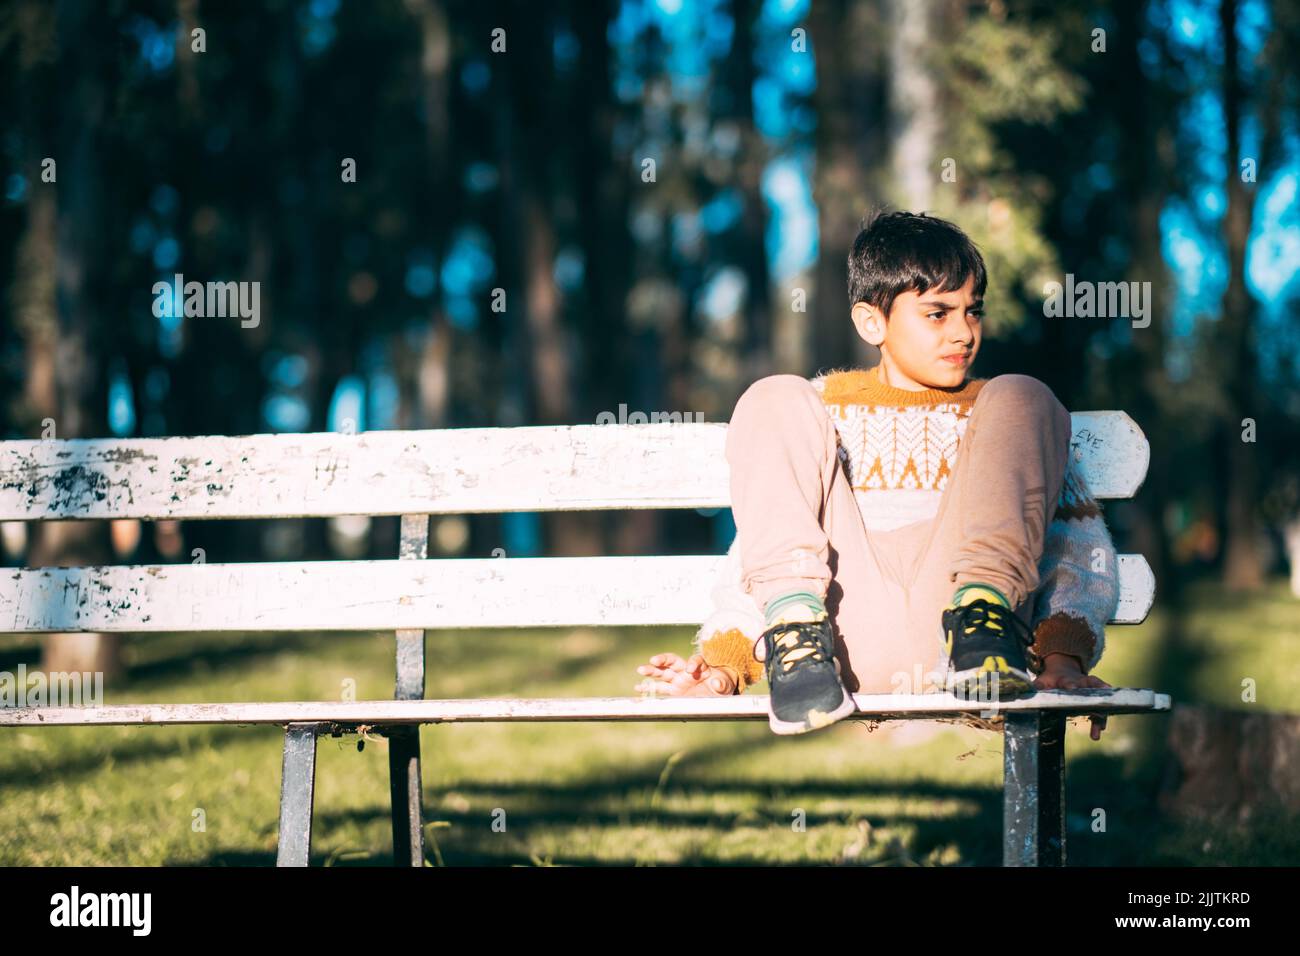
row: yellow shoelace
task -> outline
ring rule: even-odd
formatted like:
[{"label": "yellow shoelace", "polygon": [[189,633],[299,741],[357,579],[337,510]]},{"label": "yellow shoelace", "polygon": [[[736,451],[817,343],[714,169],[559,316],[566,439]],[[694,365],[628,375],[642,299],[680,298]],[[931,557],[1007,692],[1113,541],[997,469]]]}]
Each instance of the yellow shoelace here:
[{"label": "yellow shoelace", "polygon": [[[987,614],[985,623],[990,629],[998,631],[1005,630],[1000,622],[1003,610],[990,604],[987,610]],[[965,628],[965,633],[971,633],[976,629],[973,625]]]},{"label": "yellow shoelace", "polygon": [[[796,662],[812,654],[820,654],[821,646],[799,646],[801,637],[804,632],[792,626],[774,638],[774,649],[781,648],[785,652],[779,657],[778,662],[782,668],[783,673],[788,673]],[[815,623],[813,622],[795,622],[799,623]]]}]

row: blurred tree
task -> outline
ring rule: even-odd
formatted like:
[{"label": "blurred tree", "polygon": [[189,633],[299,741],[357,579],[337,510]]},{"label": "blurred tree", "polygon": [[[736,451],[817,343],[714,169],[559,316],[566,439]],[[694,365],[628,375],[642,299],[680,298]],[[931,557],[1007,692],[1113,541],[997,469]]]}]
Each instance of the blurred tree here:
[{"label": "blurred tree", "polygon": [[[23,33],[22,74],[24,138],[27,156],[38,161],[24,170],[32,197],[26,235],[21,242],[15,307],[28,340],[29,388],[26,394],[28,423],[44,431],[43,420],[51,419],[58,439],[99,437],[105,433],[106,387],[102,306],[113,262],[107,242],[102,154],[109,146],[110,91],[114,88],[117,62],[111,46],[97,41],[112,27],[106,7],[69,3],[56,6],[28,2],[17,12]],[[108,525],[101,521],[33,523],[27,557],[29,566],[83,566],[109,562]],[[120,634],[50,634],[45,641],[42,667],[47,671],[103,672],[107,680],[121,672]],[[47,167],[58,177],[47,183],[41,175]],[[45,157],[56,165],[41,167]]]},{"label": "blurred tree", "polygon": [[886,113],[885,58],[889,42],[878,3],[851,3],[846,0],[821,0],[810,7],[809,24],[817,68],[817,86],[812,100],[817,115],[816,154],[813,193],[818,219],[818,256],[809,318],[814,330],[813,357],[817,368],[873,364],[879,355],[858,336],[848,316],[847,258],[863,217],[883,202],[889,146],[883,131]]},{"label": "blurred tree", "polygon": [[[1228,263],[1228,282],[1223,296],[1221,316],[1215,329],[1216,353],[1221,359],[1222,384],[1227,400],[1222,435],[1227,447],[1227,467],[1223,580],[1233,590],[1257,590],[1263,585],[1263,565],[1259,543],[1257,435],[1246,441],[1247,419],[1256,420],[1259,411],[1255,336],[1256,304],[1246,286],[1246,252],[1255,211],[1254,189],[1247,187],[1240,164],[1242,160],[1242,121],[1249,104],[1242,82],[1237,30],[1238,8],[1237,0],[1218,0],[1219,27],[1223,44],[1222,97],[1226,137],[1224,175],[1227,210],[1221,222]],[[1271,168],[1271,156],[1257,157],[1259,167]]]},{"label": "blurred tree", "polygon": [[730,13],[733,25],[732,39],[719,83],[724,95],[716,123],[720,128],[735,133],[738,145],[736,161],[728,173],[741,198],[742,211],[735,239],[735,259],[745,279],[744,318],[744,357],[745,377],[752,380],[773,373],[774,352],[771,278],[765,241],[768,219],[761,190],[761,179],[769,154],[755,125],[753,92],[756,79],[754,31],[761,4],[755,0],[732,0]]},{"label": "blurred tree", "polygon": [[[1041,297],[1044,283],[1060,275],[1059,261],[1042,228],[1044,205],[1051,193],[1051,179],[1024,168],[1023,157],[1013,150],[1007,130],[1023,130],[1028,138],[1041,136],[1082,104],[1082,82],[1062,61],[1059,35],[1045,22],[1035,20],[1035,6],[998,2],[985,3],[982,10],[967,3],[943,2],[937,19],[921,20],[913,13],[899,23],[914,36],[912,61],[919,59],[933,76],[934,92],[926,95],[927,111],[942,118],[902,126],[909,142],[928,143],[930,126],[942,129],[938,155],[931,156],[930,178],[933,183],[933,211],[957,222],[979,245],[989,266],[990,281],[986,296],[986,334],[1004,335],[1027,322],[1042,319]],[[904,153],[894,168],[906,168],[911,162]],[[911,86],[919,90],[929,85],[914,79]],[[898,195],[899,182],[895,180],[890,196]],[[897,105],[911,104],[914,93]]]},{"label": "blurred tree", "polygon": [[953,17],[939,17],[937,0],[887,0],[885,5],[892,42],[888,54],[889,102],[889,134],[891,142],[891,167],[894,190],[904,209],[916,211],[932,210],[936,179],[941,173],[936,152],[941,135],[945,132],[940,106],[938,85],[932,52],[942,47],[944,31],[952,27]]}]

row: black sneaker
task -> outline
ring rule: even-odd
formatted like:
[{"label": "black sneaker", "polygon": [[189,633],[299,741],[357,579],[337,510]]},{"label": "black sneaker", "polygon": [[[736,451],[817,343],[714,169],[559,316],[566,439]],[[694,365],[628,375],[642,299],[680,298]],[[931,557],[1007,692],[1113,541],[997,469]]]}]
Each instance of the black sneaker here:
[{"label": "black sneaker", "polygon": [[943,610],[942,621],[948,664],[947,689],[962,700],[1003,701],[1034,694],[1033,678],[1028,665],[1028,649],[1034,640],[1027,626],[1015,613],[998,603],[978,597],[968,605]]},{"label": "black sneaker", "polygon": [[762,634],[766,657],[764,662],[769,688],[769,724],[774,733],[784,735],[804,733],[830,725],[854,712],[855,703],[839,678],[840,664],[835,658],[831,623],[828,614],[815,621],[778,622]]}]

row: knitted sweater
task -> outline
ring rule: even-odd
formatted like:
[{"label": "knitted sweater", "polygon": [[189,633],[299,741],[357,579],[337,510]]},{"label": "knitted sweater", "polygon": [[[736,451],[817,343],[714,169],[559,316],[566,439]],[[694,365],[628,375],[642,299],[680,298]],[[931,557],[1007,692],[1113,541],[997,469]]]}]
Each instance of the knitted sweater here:
[{"label": "knitted sweater", "polygon": [[[841,461],[868,530],[886,530],[935,517],[976,398],[986,379],[969,379],[960,391],[905,391],[881,383],[877,368],[835,370],[810,379],[836,428]],[[1031,668],[1041,671],[1041,658],[1050,653],[1074,654],[1088,673],[1097,665],[1104,647],[1104,626],[1118,608],[1119,588],[1115,551],[1098,502],[1091,496],[1071,454],[1053,520],[1049,523],[1038,569],[1040,583],[1033,596]],[[753,658],[753,646],[767,626],[761,608],[742,586],[738,532],[722,563],[712,592],[713,610],[697,631],[694,644],[709,665],[730,665],[740,677],[741,690],[763,678],[763,665]]]}]

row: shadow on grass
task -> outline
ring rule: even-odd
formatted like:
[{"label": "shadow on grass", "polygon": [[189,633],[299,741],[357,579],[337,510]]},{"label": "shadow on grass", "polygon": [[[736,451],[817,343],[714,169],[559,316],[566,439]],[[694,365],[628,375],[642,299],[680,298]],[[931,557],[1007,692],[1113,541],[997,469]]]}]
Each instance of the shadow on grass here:
[{"label": "shadow on grass", "polygon": [[[995,788],[927,782],[902,786],[807,778],[795,786],[735,783],[669,786],[657,791],[664,802],[758,796],[761,807],[724,813],[647,806],[656,781],[645,777],[612,783],[586,783],[567,786],[485,782],[456,785],[455,792],[485,806],[482,811],[461,811],[437,805],[426,792],[425,825],[437,821],[446,825],[426,840],[426,851],[432,864],[434,839],[445,866],[482,866],[537,865],[537,860],[527,847],[531,835],[573,828],[599,830],[659,828],[668,831],[690,829],[695,845],[717,843],[740,827],[762,840],[763,831],[791,831],[790,805],[857,798],[863,801],[894,800],[907,804],[917,800],[960,801],[966,808],[938,816],[921,808],[883,813],[866,809],[831,812],[806,811],[803,821],[808,830],[867,821],[876,831],[903,826],[912,831],[905,844],[889,852],[913,862],[940,848],[956,848],[963,865],[997,866],[1001,864],[1002,792]],[[341,811],[318,811],[315,818],[315,843],[328,843],[337,830],[355,833],[358,827],[387,827],[391,815],[386,804]],[[392,852],[342,851],[313,853],[312,865],[391,866]],[[673,862],[687,865],[766,866],[783,864],[758,856],[721,855],[695,849]],[[555,854],[549,862],[559,865],[631,866],[643,861],[635,856],[594,856],[577,854]],[[274,865],[274,854],[217,852],[199,863],[203,865]],[[508,812],[508,836],[492,831],[492,808],[504,802],[523,806]],[[639,789],[646,793],[646,807],[574,810],[607,802],[624,801]],[[1094,865],[1105,860],[1071,861]]]},{"label": "shadow on grass", "polygon": [[[877,831],[905,827],[911,835],[880,859],[881,846],[866,861],[907,865],[945,848],[955,849],[963,866],[999,866],[1002,858],[1002,793],[1000,788],[924,781],[902,785],[811,778],[790,784],[732,782],[680,783],[658,788],[656,776],[640,773],[610,781],[587,781],[566,785],[485,781],[457,782],[451,790],[485,809],[476,812],[438,805],[436,792],[425,791],[425,823],[444,823],[426,843],[431,865],[434,840],[444,866],[533,866],[542,862],[528,848],[530,837],[569,829],[614,831],[627,828],[693,831],[691,849],[665,865],[724,866],[808,865],[806,860],[785,864],[758,855],[712,852],[705,848],[741,828],[761,841],[765,832],[788,834],[791,824],[790,807],[827,801],[957,801],[963,807],[936,815],[921,808],[880,812],[867,808],[805,813],[807,830],[866,821]],[[1286,865],[1296,858],[1300,836],[1300,818],[1260,818],[1248,826],[1168,820],[1154,813],[1149,773],[1135,780],[1125,777],[1123,758],[1093,754],[1071,762],[1067,779],[1067,866],[1149,866]],[[316,814],[316,841],[329,843],[333,833],[377,826],[385,832],[390,818],[387,804],[342,811],[321,811]],[[392,853],[341,849],[313,854],[312,866],[391,866]],[[578,852],[551,854],[545,862],[556,865],[628,866],[646,863],[644,857],[617,851],[601,857]],[[672,809],[674,803],[723,800],[738,796],[759,798],[760,806],[739,811]],[[210,865],[273,865],[274,854],[219,852],[204,861]],[[491,829],[493,807],[509,804],[508,837]],[[1095,829],[1097,807],[1105,810],[1105,830]],[[651,808],[650,797],[655,791],[663,805]]]},{"label": "shadow on grass", "polygon": [[[922,860],[933,850],[955,849],[962,865],[995,866],[1001,863],[1002,795],[1000,787],[921,780],[902,783],[816,778],[788,782],[757,780],[694,781],[683,777],[708,770],[720,757],[735,757],[738,749],[760,752],[781,742],[755,739],[693,749],[676,765],[677,780],[661,786],[658,760],[635,768],[609,767],[589,779],[560,783],[484,779],[452,781],[440,789],[424,788],[425,823],[443,822],[426,846],[432,864],[435,840],[443,864],[450,866],[572,865],[631,866],[647,861],[613,847],[610,854],[595,856],[585,849],[540,860],[528,847],[538,836],[551,840],[566,829],[601,831],[661,828],[666,832],[691,830],[690,847],[667,865],[789,865],[763,857],[708,850],[741,827],[762,841],[764,832],[789,834],[791,807],[837,801],[851,806],[834,812],[806,811],[807,829],[867,822],[877,831],[904,826],[910,833],[895,856],[868,862],[907,863]],[[1237,864],[1279,865],[1295,858],[1297,837],[1278,841],[1273,834],[1300,832],[1299,821],[1256,821],[1249,827],[1177,822],[1161,818],[1154,810],[1160,767],[1101,752],[1073,756],[1067,767],[1067,864],[1074,866],[1207,866]],[[390,815],[386,802],[343,811],[319,808],[315,818],[315,844],[324,846],[360,829],[387,831]],[[391,866],[392,852],[366,846],[313,853],[312,866]],[[274,852],[221,850],[199,861],[178,861],[179,865],[245,866],[274,865]],[[686,803],[734,801],[736,797],[756,799],[759,805],[736,811],[674,808]],[[492,808],[509,806],[509,837],[492,831]],[[439,794],[450,791],[481,811],[443,805]],[[910,805],[918,801],[959,803],[939,814]],[[895,800],[907,809],[880,812],[867,804]],[[436,760],[434,741],[425,740],[426,759]],[[1163,725],[1168,718],[1143,718]]]},{"label": "shadow on grass", "polygon": [[[962,865],[999,866],[1002,858],[1003,795],[1000,787],[927,780],[898,783],[809,777],[792,782],[682,780],[693,764],[703,772],[721,756],[735,756],[736,744],[693,750],[679,765],[677,781],[661,786],[659,769],[650,765],[563,784],[504,780],[457,780],[438,790],[424,789],[425,821],[444,823],[428,840],[427,851],[432,862],[434,840],[445,866],[538,865],[528,845],[538,836],[551,839],[567,829],[598,831],[661,829],[667,834],[689,830],[691,849],[672,862],[687,865],[783,865],[768,858],[708,850],[740,828],[762,841],[764,833],[789,835],[792,808],[805,806],[804,823],[810,833],[822,827],[847,826],[850,836],[864,820],[878,833],[905,827],[908,837],[890,849],[885,862],[912,863],[935,851],[955,851]],[[1094,754],[1070,764],[1067,782],[1067,855],[1072,865],[1123,865],[1145,861],[1143,845],[1150,840],[1149,795],[1131,787],[1124,777],[1123,758]],[[358,829],[388,831],[390,808],[383,803],[340,811],[318,807],[314,825],[316,845],[335,843],[345,832],[354,840]],[[358,848],[313,853],[312,865],[391,866],[392,852]],[[559,865],[629,866],[645,860],[615,851],[601,858],[576,849],[574,854],[554,854],[549,862]],[[200,862],[210,865],[272,865],[275,854],[220,851]],[[1100,838],[1090,831],[1092,794],[1104,794],[1112,823],[1110,835]],[[682,809],[680,804],[732,802],[739,796],[759,803],[741,810]],[[508,836],[492,830],[494,809],[508,807]],[[451,792],[476,810],[442,804],[440,792]],[[829,813],[811,809],[826,801],[850,805]],[[896,801],[903,809],[879,810],[870,805]],[[958,803],[937,812],[926,803]],[[765,749],[780,742],[754,742],[750,749]],[[883,848],[878,842],[869,860],[876,863]]]},{"label": "shadow on grass", "polygon": [[[71,787],[103,771],[105,763],[111,760],[115,770],[139,763],[162,760],[181,754],[233,742],[237,737],[243,742],[252,734],[260,734],[267,739],[273,735],[278,741],[284,737],[280,727],[264,727],[207,725],[203,739],[189,741],[188,746],[179,746],[174,739],[160,736],[157,728],[137,728],[129,740],[117,740],[101,749],[87,749],[70,756],[60,756],[56,766],[52,767],[45,763],[17,763],[0,769],[0,788],[7,792],[48,790],[51,785],[50,775],[57,775],[58,787]],[[107,728],[91,728],[101,732]]]}]

